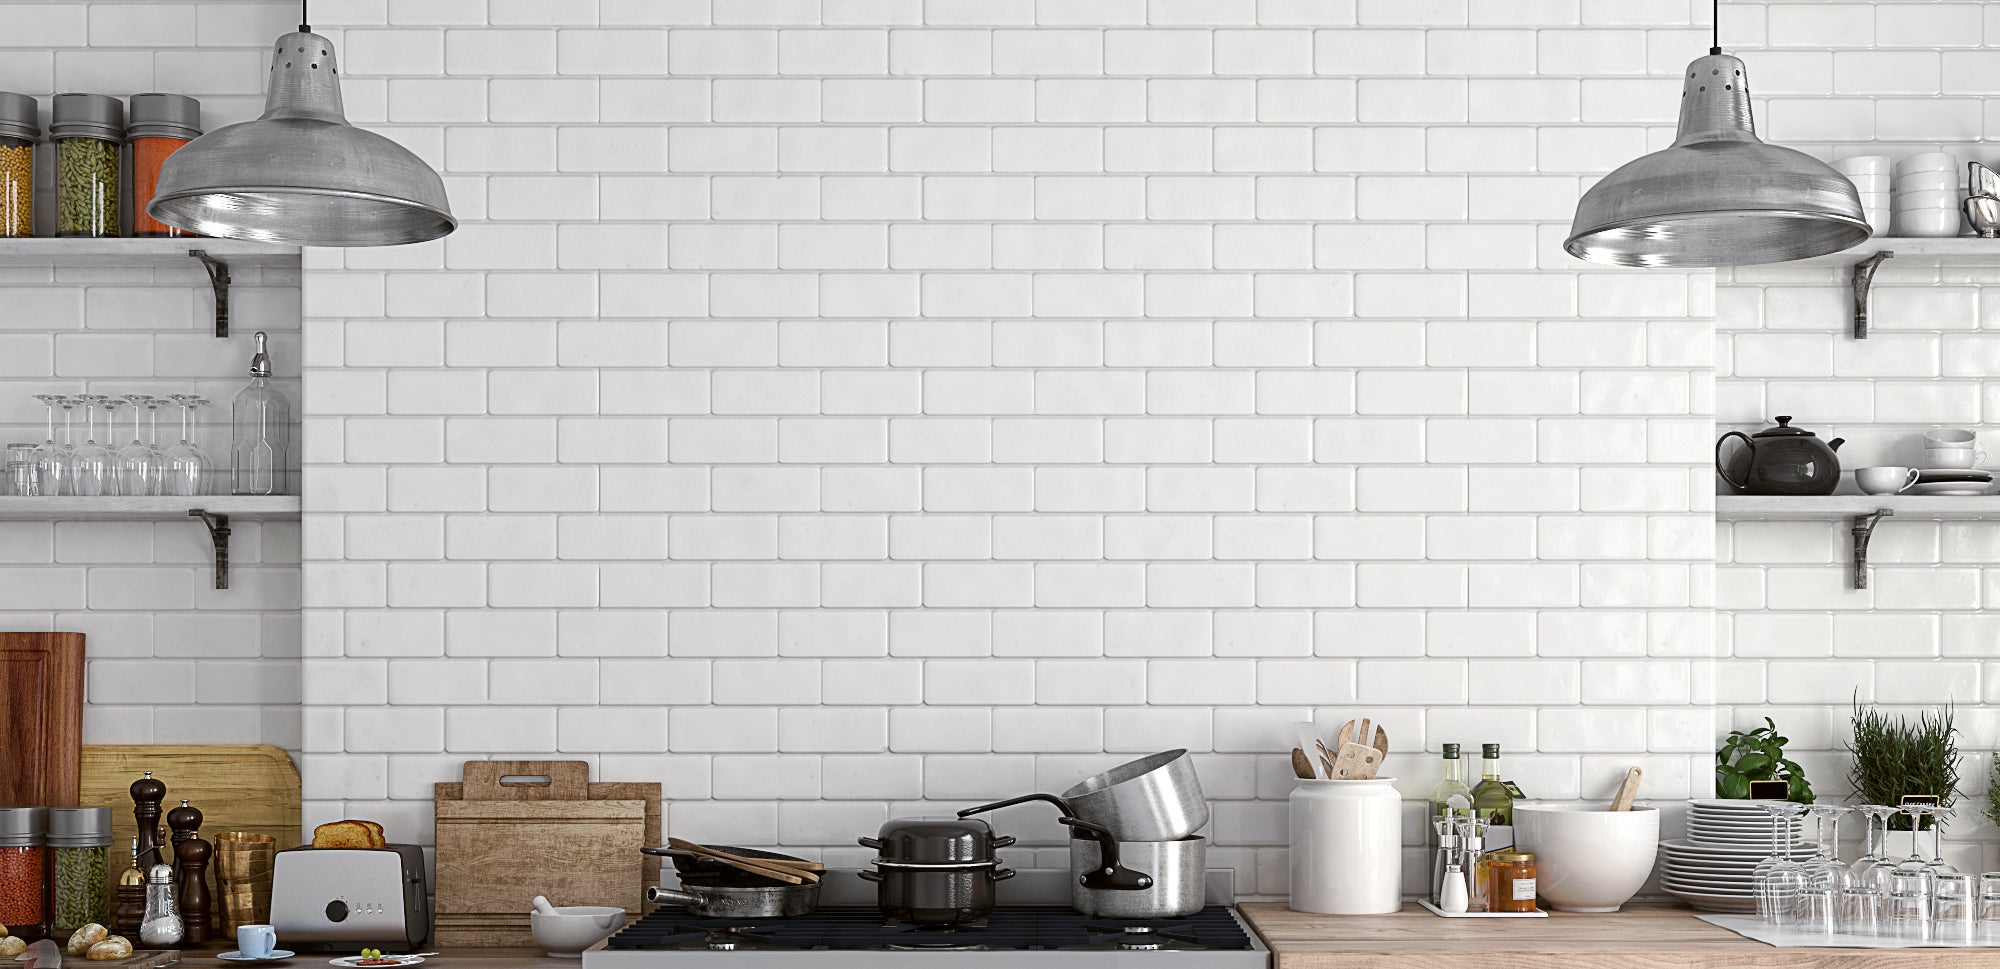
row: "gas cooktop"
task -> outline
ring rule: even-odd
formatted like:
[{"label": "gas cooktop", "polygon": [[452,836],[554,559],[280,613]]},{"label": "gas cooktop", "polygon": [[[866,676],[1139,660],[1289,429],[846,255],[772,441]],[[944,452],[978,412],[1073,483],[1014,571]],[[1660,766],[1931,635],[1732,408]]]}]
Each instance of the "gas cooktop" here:
[{"label": "gas cooktop", "polygon": [[831,906],[803,916],[749,921],[688,916],[665,908],[642,918],[608,940],[604,948],[583,953],[586,969],[657,966],[688,958],[728,958],[733,965],[765,962],[832,967],[844,962],[859,967],[906,955],[967,957],[992,967],[1011,960],[1045,969],[1061,966],[1083,967],[1171,952],[1174,964],[1256,969],[1267,966],[1267,954],[1227,905],[1212,905],[1186,918],[1142,920],[1088,917],[1061,906],[997,907],[983,924],[944,927],[886,924],[874,906]]}]

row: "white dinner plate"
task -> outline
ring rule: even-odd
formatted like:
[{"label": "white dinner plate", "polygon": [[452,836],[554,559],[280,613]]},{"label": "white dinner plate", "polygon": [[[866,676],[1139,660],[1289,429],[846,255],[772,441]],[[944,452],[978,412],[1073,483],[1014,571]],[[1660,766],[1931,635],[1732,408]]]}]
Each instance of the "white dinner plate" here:
[{"label": "white dinner plate", "polygon": [[[390,969],[390,966],[362,966],[363,958],[359,955],[330,960],[330,965],[352,969]],[[411,955],[403,956],[389,954],[379,957],[384,960],[395,960],[394,965],[399,966],[417,965],[425,961],[424,957]]]},{"label": "white dinner plate", "polygon": [[1698,911],[1721,913],[1752,914],[1756,913],[1756,902],[1754,897],[1749,899],[1721,896],[1715,896],[1698,892],[1669,890],[1669,893],[1686,901]]},{"label": "white dinner plate", "polygon": [[1916,484],[1907,493],[1924,496],[1981,496],[1988,493],[1990,485],[1974,483],[1941,482],[1932,484]]}]

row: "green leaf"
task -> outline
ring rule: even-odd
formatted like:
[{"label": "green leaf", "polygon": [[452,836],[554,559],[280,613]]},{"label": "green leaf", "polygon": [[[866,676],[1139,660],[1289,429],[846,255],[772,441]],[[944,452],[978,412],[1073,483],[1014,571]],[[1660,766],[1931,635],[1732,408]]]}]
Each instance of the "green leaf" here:
[{"label": "green leaf", "polygon": [[1722,798],[1737,799],[1746,799],[1749,794],[1749,781],[1738,774],[1725,774],[1718,772],[1718,792]]},{"label": "green leaf", "polygon": [[1768,755],[1760,753],[1750,753],[1738,759],[1734,766],[1736,770],[1749,777],[1760,779],[1768,775],[1773,760]]}]

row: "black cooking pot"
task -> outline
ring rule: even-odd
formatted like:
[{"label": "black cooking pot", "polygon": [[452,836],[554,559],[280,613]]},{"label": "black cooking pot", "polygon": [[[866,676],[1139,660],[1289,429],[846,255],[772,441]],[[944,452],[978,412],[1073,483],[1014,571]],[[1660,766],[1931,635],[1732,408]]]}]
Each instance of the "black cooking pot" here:
[{"label": "black cooking pot", "polygon": [[878,850],[874,869],[858,871],[859,878],[877,883],[877,905],[885,918],[893,922],[933,925],[956,924],[984,919],[995,905],[995,884],[1016,874],[999,866],[996,850],[1016,843],[1011,836],[996,836],[983,820],[930,817],[893,819],[881,825],[876,838],[859,838],[858,844]]},{"label": "black cooking pot", "polygon": [[996,836],[989,825],[981,820],[945,817],[894,818],[881,825],[875,838],[859,838],[858,844],[878,850],[880,862],[925,865],[983,863],[997,861],[995,850],[1013,845],[1016,839],[1009,836]]}]

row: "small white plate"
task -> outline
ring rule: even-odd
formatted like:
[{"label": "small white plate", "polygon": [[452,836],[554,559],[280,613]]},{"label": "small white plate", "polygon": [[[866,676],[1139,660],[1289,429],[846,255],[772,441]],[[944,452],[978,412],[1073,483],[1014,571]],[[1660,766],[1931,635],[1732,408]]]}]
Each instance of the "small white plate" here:
[{"label": "small white plate", "polygon": [[244,955],[238,950],[220,953],[217,954],[217,958],[227,961],[249,963],[259,963],[280,961],[290,958],[297,954],[291,950],[273,949],[271,955],[264,957],[252,957]]},{"label": "small white plate", "polygon": [[[330,960],[330,965],[355,969],[390,969],[390,965],[381,965],[363,966],[364,960],[361,956],[353,956]],[[400,956],[386,954],[379,959],[386,960],[394,960],[393,965],[398,966],[416,965],[425,962],[424,956]]]}]

